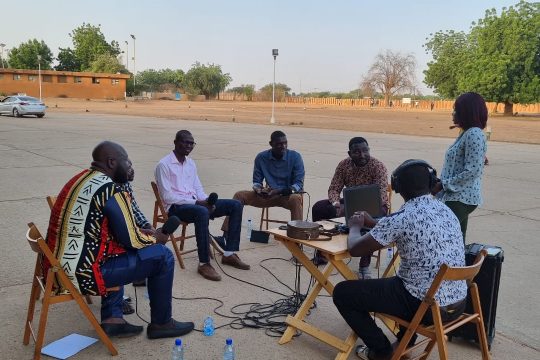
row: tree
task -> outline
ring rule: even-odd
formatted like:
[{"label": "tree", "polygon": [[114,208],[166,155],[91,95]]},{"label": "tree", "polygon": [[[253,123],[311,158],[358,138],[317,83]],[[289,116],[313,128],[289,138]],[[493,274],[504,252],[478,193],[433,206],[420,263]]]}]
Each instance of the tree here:
[{"label": "tree", "polygon": [[114,74],[119,73],[126,73],[128,72],[125,68],[120,62],[116,56],[109,54],[99,54],[96,58],[90,65],[89,71],[96,73],[110,73]]},{"label": "tree", "polygon": [[56,71],[80,71],[81,67],[80,62],[72,49],[68,47],[69,48],[59,48],[58,58],[58,65],[54,67]]},{"label": "tree", "polygon": [[463,32],[455,32],[451,30],[449,31],[440,31],[434,34],[430,34],[432,37],[424,46],[427,52],[431,52],[433,56],[434,61],[428,62],[428,69],[424,71],[425,78],[424,83],[435,89],[435,92],[444,97],[449,98],[454,98],[459,95],[458,80],[462,75],[463,70],[462,66],[470,56],[470,52],[468,36]]},{"label": "tree", "polygon": [[228,86],[232,79],[228,73],[223,74],[220,65],[211,64],[203,65],[198,62],[197,61],[185,75],[184,80],[184,87],[190,95],[195,95],[204,94],[207,100],[212,96],[216,96]]},{"label": "tree", "polygon": [[[285,97],[289,95],[291,88],[285,84],[281,83],[276,83],[275,86],[275,100],[278,101],[283,101]],[[268,100],[272,100],[272,98],[273,84],[271,83],[264,86],[260,89],[261,94],[263,95],[264,99]]]},{"label": "tree", "polygon": [[388,104],[392,96],[398,92],[410,88],[414,86],[415,80],[416,60],[412,54],[401,55],[400,53],[395,53],[387,49],[385,53],[379,53],[376,57],[367,74],[363,77],[361,87],[366,90],[379,90],[384,96],[386,104]]},{"label": "tree", "polygon": [[[480,93],[486,100],[505,104],[504,111],[506,115],[513,114],[513,103],[532,103],[540,100],[540,35],[540,3],[521,1],[514,6],[503,8],[499,16],[495,9],[487,10],[483,19],[473,23],[469,34],[465,35],[466,43],[453,54],[449,51],[439,51],[439,49],[452,47],[454,38],[441,36],[439,31],[426,45],[427,50],[432,52],[434,60],[428,64],[428,68],[425,72],[427,85],[434,88],[437,93],[454,97],[463,92],[472,91]],[[446,74],[455,74],[455,78],[445,80]],[[453,87],[457,90],[447,95],[447,89]]]},{"label": "tree", "polygon": [[181,69],[173,70],[167,68],[159,70],[150,69],[142,71],[137,74],[137,84],[141,86],[144,90],[149,91],[162,91],[167,89],[172,90],[176,90],[182,87],[182,83],[184,79],[184,73]]},{"label": "tree", "polygon": [[[18,47],[11,50],[9,54],[8,62],[11,68],[22,69],[39,69],[38,62],[39,61],[40,63],[41,69],[51,69],[51,65],[53,60],[53,55],[50,49],[43,40],[39,42],[37,39],[33,39],[21,44]],[[40,62],[37,55],[41,56]]]},{"label": "tree", "polygon": [[74,48],[73,51],[80,64],[80,71],[85,71],[89,70],[93,61],[101,54],[108,54],[116,57],[120,54],[119,43],[113,40],[109,45],[105,39],[105,37],[101,31],[100,25],[96,26],[84,23],[82,25],[76,28],[69,34],[72,39]]},{"label": "tree", "polygon": [[244,95],[247,101],[252,101],[253,99],[253,95],[255,91],[255,85],[249,84],[242,84],[241,86],[235,87],[230,90],[232,92],[236,94],[240,94]]}]

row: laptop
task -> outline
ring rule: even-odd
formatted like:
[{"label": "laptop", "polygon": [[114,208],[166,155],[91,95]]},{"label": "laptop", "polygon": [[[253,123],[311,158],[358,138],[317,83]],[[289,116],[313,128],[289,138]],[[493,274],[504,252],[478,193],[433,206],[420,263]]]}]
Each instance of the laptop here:
[{"label": "laptop", "polygon": [[370,214],[374,218],[379,218],[384,216],[381,207],[382,206],[381,201],[380,189],[378,185],[373,184],[371,185],[364,185],[344,188],[343,193],[345,212],[345,219],[347,227],[349,219],[356,211],[365,211]]}]

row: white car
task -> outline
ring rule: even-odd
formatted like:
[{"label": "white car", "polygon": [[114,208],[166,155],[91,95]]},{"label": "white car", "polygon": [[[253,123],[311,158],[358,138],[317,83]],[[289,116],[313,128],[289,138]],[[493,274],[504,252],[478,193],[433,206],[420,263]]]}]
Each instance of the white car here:
[{"label": "white car", "polygon": [[33,97],[27,96],[9,96],[0,101],[0,115],[11,115],[15,117],[20,117],[24,115],[34,115],[40,118],[44,117],[46,108],[45,104],[38,99]]}]

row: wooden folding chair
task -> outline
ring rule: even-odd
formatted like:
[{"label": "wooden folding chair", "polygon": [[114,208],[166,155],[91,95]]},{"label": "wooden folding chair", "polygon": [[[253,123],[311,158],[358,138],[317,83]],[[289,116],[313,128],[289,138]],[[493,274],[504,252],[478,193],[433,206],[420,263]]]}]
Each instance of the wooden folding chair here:
[{"label": "wooden folding chair", "polygon": [[[54,196],[50,195],[52,196],[47,196],[47,198],[46,199],[50,209],[52,211],[57,199],[57,196]],[[93,301],[91,296],[89,295],[85,295],[85,298],[88,304],[93,304]]]},{"label": "wooden folding chair", "polygon": [[[260,225],[259,230],[263,230],[264,223],[265,225],[265,230],[269,230],[269,223],[288,224],[289,220],[285,221],[285,220],[274,219],[270,219],[269,212],[270,207],[264,207],[262,209],[260,221]],[[301,198],[302,212],[303,214],[303,194],[301,194]]]},{"label": "wooden folding chair", "polygon": [[[118,352],[104,331],[79,292],[67,276],[59,262],[51,251],[37,228],[33,223],[28,223],[29,229],[26,234],[26,238],[31,248],[37,255],[28,309],[23,340],[23,345],[28,345],[31,334],[35,343],[34,360],[40,359],[41,351],[43,345],[49,307],[54,304],[71,301],[75,301],[78,305],[84,315],[92,325],[101,340],[109,350],[114,357]],[[41,290],[43,293],[43,297],[37,337],[32,325],[35,309],[35,303],[39,299]],[[45,280],[42,270],[42,264],[45,257],[51,265],[46,276],[45,284],[42,282]],[[62,288],[68,290],[60,294],[54,286],[54,280],[55,276],[61,284]],[[114,291],[118,291],[118,287],[106,290]]]},{"label": "wooden folding chair", "polygon": [[[490,358],[480,302],[478,287],[473,280],[478,273],[487,254],[486,250],[482,250],[477,256],[473,265],[464,267],[450,267],[445,264],[442,265],[412,320],[408,322],[397,317],[385,314],[378,314],[378,316],[389,319],[407,328],[406,332],[392,356],[392,360],[397,360],[426,345],[422,353],[414,357],[414,359],[426,359],[436,344],[439,351],[439,358],[443,360],[449,359],[446,343],[446,334],[451,331],[469,322],[475,322],[483,360],[489,360]],[[435,299],[435,295],[443,281],[458,281],[466,279],[474,311],[472,314],[463,313],[458,319],[446,323],[442,322],[439,305]],[[425,339],[411,347],[407,348],[409,342],[415,333],[422,335]],[[433,319],[433,325],[427,326],[421,324],[422,319],[429,309]]]},{"label": "wooden folding chair", "polygon": [[[187,236],[186,234],[189,223],[182,221],[181,224],[181,233],[178,237],[170,233],[170,240],[177,258],[179,264],[182,269],[185,269],[184,261],[182,256],[189,253],[197,251],[197,248],[188,250],[184,250],[184,242],[188,239],[195,238],[195,235],[191,235]],[[152,180],[151,184],[155,197],[155,202],[153,216],[153,227],[157,228],[158,223],[165,223],[169,217],[162,200],[156,183]],[[221,254],[224,252],[210,235],[210,245]],[[209,252],[209,253],[212,258],[212,252]]]}]

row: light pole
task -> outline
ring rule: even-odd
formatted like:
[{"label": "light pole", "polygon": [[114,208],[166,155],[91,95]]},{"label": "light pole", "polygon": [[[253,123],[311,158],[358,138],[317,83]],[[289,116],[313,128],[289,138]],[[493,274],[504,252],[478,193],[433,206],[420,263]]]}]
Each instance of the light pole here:
[{"label": "light pole", "polygon": [[133,49],[134,47],[133,54],[133,58],[132,56],[133,62],[133,68],[134,86],[134,93],[135,95],[136,83],[136,64],[135,53],[136,55],[135,48],[135,41],[136,39],[134,35],[132,34],[130,34],[130,35],[133,40]]},{"label": "light pole", "polygon": [[4,61],[3,51],[5,46],[7,46],[3,43],[0,43],[0,47],[1,49],[0,54],[0,58],[2,65],[3,70],[5,68]]},{"label": "light pole", "polygon": [[273,78],[272,97],[272,113],[270,121],[271,125],[275,123],[274,111],[275,113],[275,71],[276,59],[278,55],[278,49],[272,49],[272,55],[274,60],[273,69]]},{"label": "light pole", "polygon": [[126,47],[126,70],[130,71],[129,70],[129,51],[128,42],[126,39],[125,43]]},{"label": "light pole", "polygon": [[38,73],[39,91],[39,98],[41,102],[42,100],[42,90],[41,73],[41,69],[40,65],[41,59],[41,55],[38,54],[37,56],[38,62]]}]

